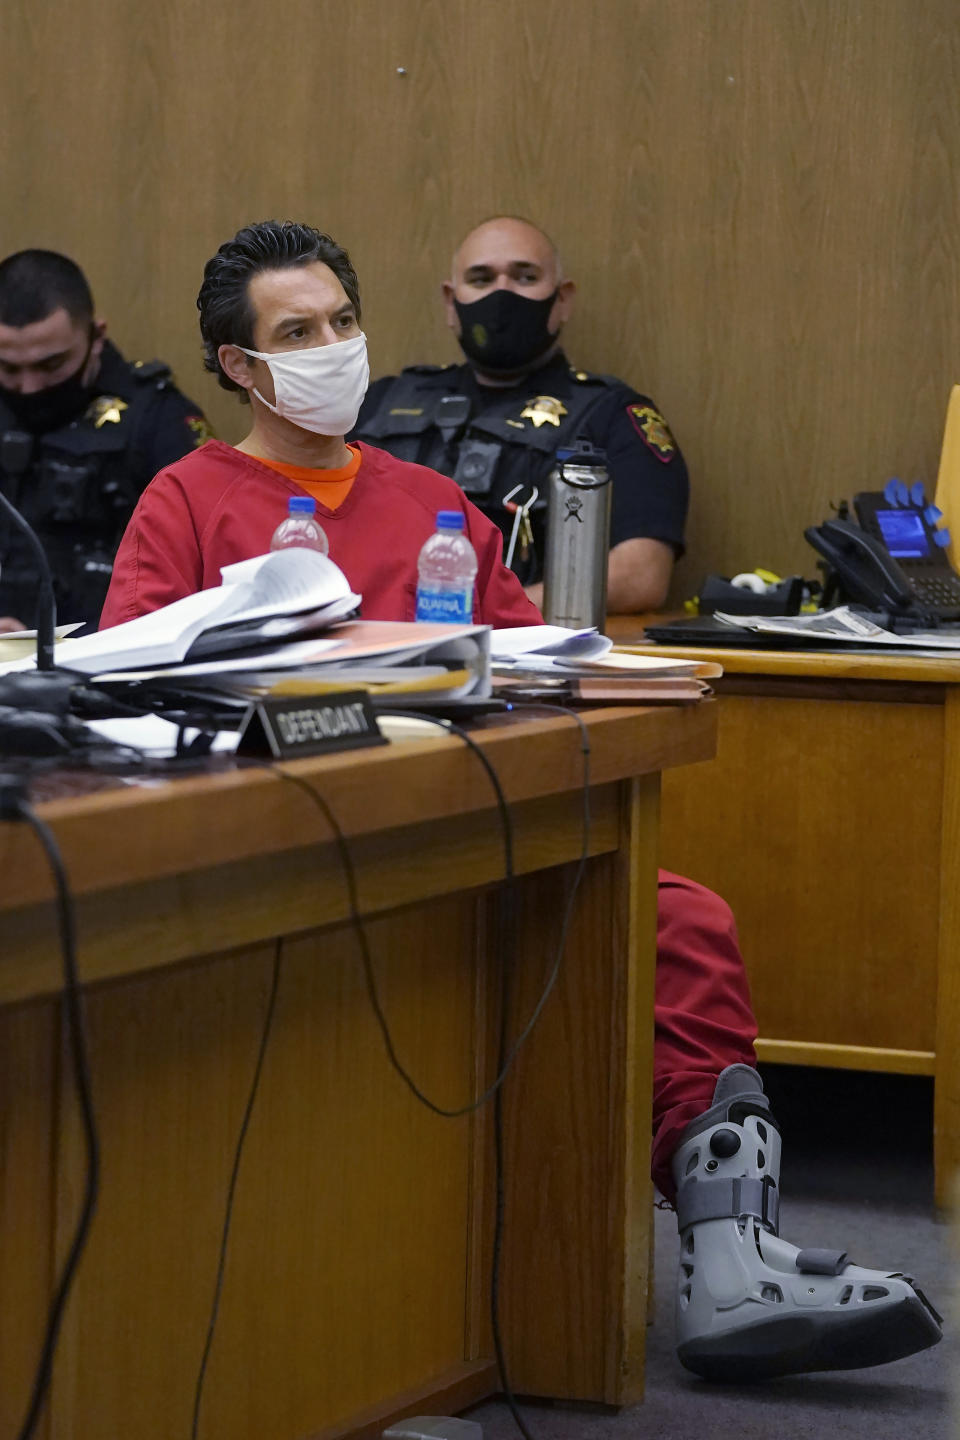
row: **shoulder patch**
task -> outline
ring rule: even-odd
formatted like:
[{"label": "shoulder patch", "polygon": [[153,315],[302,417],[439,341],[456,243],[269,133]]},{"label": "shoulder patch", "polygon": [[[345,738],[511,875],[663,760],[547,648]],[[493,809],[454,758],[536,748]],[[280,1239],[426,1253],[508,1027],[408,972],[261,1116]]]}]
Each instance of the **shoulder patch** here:
[{"label": "shoulder patch", "polygon": [[215,438],[212,430],[206,418],[201,414],[185,416],[185,423],[193,435],[194,448],[199,448],[210,440]]},{"label": "shoulder patch", "polygon": [[662,415],[652,404],[635,404],[627,405],[627,413],[634,427],[646,445],[658,459],[665,463],[669,462],[677,452],[676,443]]}]

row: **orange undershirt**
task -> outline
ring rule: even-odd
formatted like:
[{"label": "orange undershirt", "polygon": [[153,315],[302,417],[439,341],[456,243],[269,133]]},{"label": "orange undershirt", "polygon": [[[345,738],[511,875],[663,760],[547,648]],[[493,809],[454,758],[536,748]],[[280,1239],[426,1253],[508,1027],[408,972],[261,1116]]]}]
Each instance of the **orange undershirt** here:
[{"label": "orange undershirt", "polygon": [[345,466],[331,469],[321,469],[298,466],[266,459],[260,456],[255,457],[260,463],[277,472],[300,487],[317,502],[332,511],[336,510],[349,495],[361,463],[360,448],[352,444],[347,446],[352,458]]}]

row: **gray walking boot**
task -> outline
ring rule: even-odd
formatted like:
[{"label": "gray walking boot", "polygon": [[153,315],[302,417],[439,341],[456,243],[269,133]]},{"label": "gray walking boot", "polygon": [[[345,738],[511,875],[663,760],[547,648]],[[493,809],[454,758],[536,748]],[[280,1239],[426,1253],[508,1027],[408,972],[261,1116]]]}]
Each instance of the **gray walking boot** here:
[{"label": "gray walking boot", "polygon": [[718,1078],[712,1107],[686,1129],[672,1161],[680,1238],[680,1266],[677,1299],[678,1356],[685,1367],[710,1380],[740,1382],[813,1371],[861,1368],[890,1362],[934,1345],[941,1339],[941,1318],[908,1275],[861,1268],[848,1262],[846,1252],[797,1248],[778,1237],[780,1136],[758,1073],[744,1064],[726,1068]]}]

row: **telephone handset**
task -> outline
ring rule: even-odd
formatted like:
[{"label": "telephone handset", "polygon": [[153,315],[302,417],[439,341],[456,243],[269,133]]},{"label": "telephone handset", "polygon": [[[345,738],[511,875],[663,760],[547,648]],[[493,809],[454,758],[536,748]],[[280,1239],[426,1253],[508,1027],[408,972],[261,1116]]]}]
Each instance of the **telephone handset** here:
[{"label": "telephone handset", "polygon": [[902,612],[914,607],[915,595],[903,571],[890,554],[872,537],[853,522],[838,519],[825,521],[821,526],[807,528],[805,538],[828,562],[850,600],[877,610],[887,609]]},{"label": "telephone handset", "polygon": [[960,579],[949,563],[944,548],[947,532],[933,529],[939,513],[923,503],[911,503],[905,494],[894,499],[889,486],[885,493],[865,492],[854,497],[854,506],[860,525],[845,519],[835,519],[805,530],[806,539],[826,559],[842,591],[853,602],[902,615],[926,616],[941,621],[960,620]]}]

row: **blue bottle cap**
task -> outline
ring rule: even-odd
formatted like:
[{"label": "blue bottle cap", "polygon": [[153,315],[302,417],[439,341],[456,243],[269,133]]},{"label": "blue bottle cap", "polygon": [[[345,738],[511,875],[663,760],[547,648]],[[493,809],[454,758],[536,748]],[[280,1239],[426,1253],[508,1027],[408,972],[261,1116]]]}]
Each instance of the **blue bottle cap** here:
[{"label": "blue bottle cap", "polygon": [[941,548],[945,548],[951,544],[951,535],[948,529],[943,528],[936,531],[934,535],[934,540],[936,545]]},{"label": "blue bottle cap", "polygon": [[288,511],[289,514],[299,514],[303,513],[312,515],[315,514],[316,506],[315,500],[309,496],[298,496],[289,498]]},{"label": "blue bottle cap", "polygon": [[461,511],[439,511],[436,517],[436,528],[440,530],[463,531],[465,527],[465,517]]},{"label": "blue bottle cap", "polygon": [[556,452],[556,461],[561,464],[570,461],[588,466],[605,465],[607,459],[605,450],[594,445],[591,441],[580,438],[576,440],[570,445],[558,448]]},{"label": "blue bottle cap", "polygon": [[892,506],[897,504],[897,488],[901,483],[897,478],[891,478],[886,484],[883,492],[884,498],[887,504]]},{"label": "blue bottle cap", "polygon": [[925,505],[926,501],[924,486],[921,481],[916,481],[910,488],[910,495],[911,503],[916,507],[921,508]]}]

